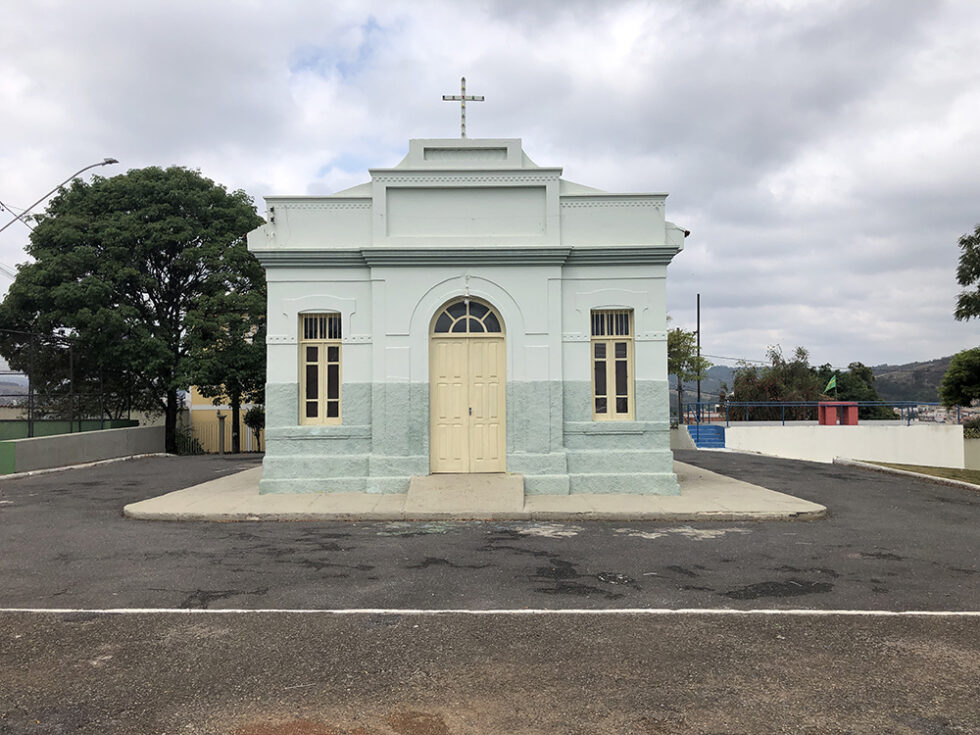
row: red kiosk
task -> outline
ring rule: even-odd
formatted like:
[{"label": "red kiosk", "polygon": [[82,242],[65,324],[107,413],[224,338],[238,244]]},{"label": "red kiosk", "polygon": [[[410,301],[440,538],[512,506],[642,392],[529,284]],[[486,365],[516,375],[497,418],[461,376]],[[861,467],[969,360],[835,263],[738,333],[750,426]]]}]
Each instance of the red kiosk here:
[{"label": "red kiosk", "polygon": [[858,425],[858,406],[856,402],[836,402],[820,402],[818,405],[818,421],[820,425]]}]

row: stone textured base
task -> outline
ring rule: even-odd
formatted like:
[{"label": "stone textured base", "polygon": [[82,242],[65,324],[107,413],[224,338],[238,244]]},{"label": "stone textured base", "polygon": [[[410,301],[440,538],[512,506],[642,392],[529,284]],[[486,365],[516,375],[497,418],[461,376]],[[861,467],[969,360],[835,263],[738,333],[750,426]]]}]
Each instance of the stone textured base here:
[{"label": "stone textured base", "polygon": [[[668,422],[655,420],[666,413],[666,381],[636,381],[636,421],[591,421],[591,385],[586,382],[546,382],[507,383],[507,471],[524,476],[524,493],[529,496],[590,494],[677,495],[680,490],[673,472]],[[342,493],[407,494],[412,477],[429,475],[428,385],[403,383],[343,385],[343,424],[334,426],[297,426],[298,386],[294,383],[268,385],[266,393],[270,408],[260,493]]]},{"label": "stone textured base", "polygon": [[597,495],[610,494],[651,495],[680,495],[680,489],[673,471],[668,473],[590,474],[569,474],[570,494],[593,494]]}]

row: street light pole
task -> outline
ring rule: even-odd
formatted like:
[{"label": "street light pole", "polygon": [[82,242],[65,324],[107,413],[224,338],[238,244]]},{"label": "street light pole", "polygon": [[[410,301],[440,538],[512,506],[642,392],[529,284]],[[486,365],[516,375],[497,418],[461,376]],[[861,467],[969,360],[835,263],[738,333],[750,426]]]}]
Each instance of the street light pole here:
[{"label": "street light pole", "polygon": [[1,233],[15,222],[20,221],[26,225],[26,222],[22,218],[28,214],[32,209],[82,173],[93,168],[118,163],[118,160],[111,158],[105,158],[103,161],[89,165],[78,170],[39,199],[18,214],[9,222],[0,229]]}]

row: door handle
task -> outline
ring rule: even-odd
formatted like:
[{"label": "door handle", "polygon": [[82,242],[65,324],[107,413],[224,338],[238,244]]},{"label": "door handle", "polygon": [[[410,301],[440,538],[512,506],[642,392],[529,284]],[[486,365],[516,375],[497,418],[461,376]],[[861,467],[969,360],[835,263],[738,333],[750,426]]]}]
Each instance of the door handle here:
[{"label": "door handle", "polygon": [[472,416],[472,407],[469,407],[468,411],[470,416]]}]

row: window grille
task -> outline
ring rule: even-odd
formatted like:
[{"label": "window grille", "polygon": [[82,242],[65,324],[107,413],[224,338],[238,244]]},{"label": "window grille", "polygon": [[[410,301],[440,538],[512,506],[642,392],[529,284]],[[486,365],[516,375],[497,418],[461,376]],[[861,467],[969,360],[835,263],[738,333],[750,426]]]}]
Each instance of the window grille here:
[{"label": "window grille", "polygon": [[630,336],[631,332],[630,325],[632,314],[632,310],[605,310],[592,312],[592,337],[611,336]]},{"label": "window grille", "polygon": [[502,329],[500,318],[492,308],[480,302],[468,299],[462,299],[447,305],[436,318],[433,329],[433,333],[472,334],[501,333]]},{"label": "window grille", "polygon": [[303,316],[303,340],[338,340],[342,338],[341,329],[341,314],[308,314]]}]

